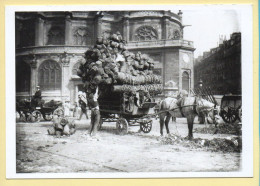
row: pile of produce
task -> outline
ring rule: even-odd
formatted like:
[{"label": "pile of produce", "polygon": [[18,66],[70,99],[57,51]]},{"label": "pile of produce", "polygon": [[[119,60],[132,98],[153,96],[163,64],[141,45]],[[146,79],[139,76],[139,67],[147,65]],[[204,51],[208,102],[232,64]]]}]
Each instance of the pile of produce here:
[{"label": "pile of produce", "polygon": [[217,125],[217,127],[214,126],[216,125],[211,125],[207,127],[199,128],[194,129],[195,134],[196,133],[213,134],[227,134],[238,135],[242,135],[242,132],[241,127],[243,126],[236,124],[230,124],[225,123]]},{"label": "pile of produce", "polygon": [[80,76],[85,84],[86,91],[90,92],[97,87],[109,87],[111,91],[120,92],[144,90],[156,94],[161,93],[162,89],[162,81],[161,76],[153,74],[154,64],[153,60],[146,55],[139,52],[135,54],[126,50],[125,42],[119,32],[115,33],[117,34],[113,34],[108,38],[99,37],[94,47],[89,49],[85,54],[85,62],[81,64],[77,72],[78,76]]},{"label": "pile of produce", "polygon": [[168,145],[181,145],[188,148],[198,150],[199,148],[203,148],[209,151],[218,152],[218,151],[225,152],[241,152],[242,148],[242,138],[240,137],[236,137],[218,138],[210,139],[194,138],[194,139],[190,141],[178,135],[176,135],[172,134],[168,136],[161,139],[160,142],[161,144]]}]

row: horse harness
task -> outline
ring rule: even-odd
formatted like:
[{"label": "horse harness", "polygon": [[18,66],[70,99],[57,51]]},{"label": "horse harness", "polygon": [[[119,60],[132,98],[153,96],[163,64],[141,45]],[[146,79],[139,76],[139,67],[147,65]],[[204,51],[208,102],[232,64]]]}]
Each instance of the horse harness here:
[{"label": "horse harness", "polygon": [[[185,107],[182,105],[184,105],[185,97],[183,98],[181,98],[181,100],[177,102],[177,105],[181,113],[182,117],[186,117],[185,116],[183,112],[183,109],[181,108]],[[194,113],[198,115],[197,108],[196,110],[197,104],[197,97],[195,97],[194,103],[191,105],[187,105],[189,106],[193,106],[193,109]]]}]

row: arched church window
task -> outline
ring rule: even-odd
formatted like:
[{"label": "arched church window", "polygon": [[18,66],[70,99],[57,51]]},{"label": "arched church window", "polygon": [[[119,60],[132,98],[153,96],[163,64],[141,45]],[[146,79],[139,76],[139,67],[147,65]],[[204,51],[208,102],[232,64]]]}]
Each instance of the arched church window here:
[{"label": "arched church window", "polygon": [[61,69],[60,65],[56,62],[52,60],[47,60],[42,63],[39,68],[38,75],[39,86],[40,86],[42,90],[60,90],[61,88]]},{"label": "arched church window", "polygon": [[50,45],[64,45],[65,43],[65,38],[64,29],[60,28],[62,27],[54,26],[53,28],[52,26],[48,33],[48,40],[47,44]]},{"label": "arched church window", "polygon": [[189,81],[190,83],[189,73],[186,71],[184,71],[182,74],[182,90],[187,90],[185,91],[189,92],[189,87],[190,89],[189,85],[190,84]]},{"label": "arched church window", "polygon": [[156,30],[153,27],[149,26],[142,26],[138,28],[135,33],[135,39],[139,41],[153,40],[157,40],[158,39],[158,35]]},{"label": "arched church window", "polygon": [[31,70],[30,65],[23,61],[19,61],[19,59],[16,63],[16,92],[29,92],[30,90],[31,73]]}]

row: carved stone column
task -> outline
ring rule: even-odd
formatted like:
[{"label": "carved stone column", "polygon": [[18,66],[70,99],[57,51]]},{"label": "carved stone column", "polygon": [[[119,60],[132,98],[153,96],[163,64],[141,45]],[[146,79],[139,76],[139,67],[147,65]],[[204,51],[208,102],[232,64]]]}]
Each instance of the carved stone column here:
[{"label": "carved stone column", "polygon": [[130,30],[129,25],[129,18],[125,17],[127,18],[124,18],[123,25],[123,37],[126,42],[130,41],[129,40],[129,28]]},{"label": "carved stone column", "polygon": [[38,84],[37,69],[37,65],[38,61],[36,56],[35,54],[31,54],[23,58],[25,62],[29,64],[31,68],[31,72],[30,87],[30,95],[33,95],[35,93],[37,84]]},{"label": "carved stone column", "polygon": [[67,14],[65,21],[65,45],[72,45],[72,28],[71,24],[72,25],[70,16],[68,15]]},{"label": "carved stone column", "polygon": [[38,46],[43,46],[44,44],[44,20],[41,18],[37,18],[35,25],[35,45]]},{"label": "carved stone column", "polygon": [[165,15],[162,19],[162,39],[167,39],[167,25],[168,21],[166,16]]},{"label": "carved stone column", "polygon": [[96,33],[95,38],[96,40],[97,38],[102,36],[102,17],[104,16],[103,13],[104,12],[97,12],[97,14],[95,18],[95,32],[93,33]]},{"label": "carved stone column", "polygon": [[62,79],[61,94],[62,98],[60,99],[64,100],[69,97],[70,93],[69,86],[68,87],[70,77],[69,74],[70,58],[68,53],[66,52],[65,52],[61,55],[62,71]]}]

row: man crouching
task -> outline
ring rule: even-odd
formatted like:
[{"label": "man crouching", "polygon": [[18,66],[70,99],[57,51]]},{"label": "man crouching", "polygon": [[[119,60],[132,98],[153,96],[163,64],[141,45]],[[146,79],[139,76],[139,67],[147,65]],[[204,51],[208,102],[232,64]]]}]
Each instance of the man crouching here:
[{"label": "man crouching", "polygon": [[53,126],[47,130],[49,135],[57,135],[55,136],[60,137],[64,135],[68,136],[74,134],[76,131],[76,127],[74,122],[75,121],[65,117],[58,117],[53,119]]}]

